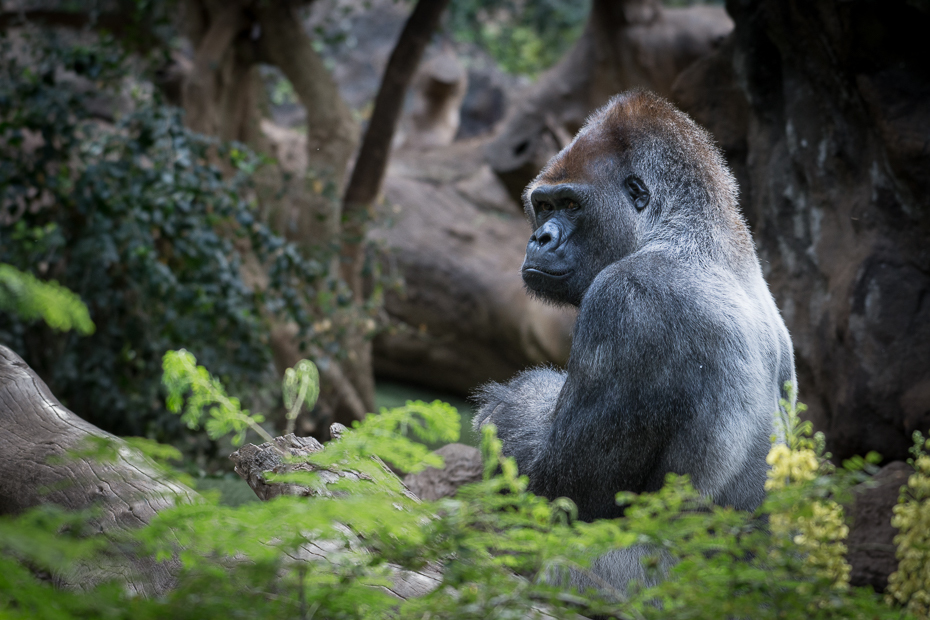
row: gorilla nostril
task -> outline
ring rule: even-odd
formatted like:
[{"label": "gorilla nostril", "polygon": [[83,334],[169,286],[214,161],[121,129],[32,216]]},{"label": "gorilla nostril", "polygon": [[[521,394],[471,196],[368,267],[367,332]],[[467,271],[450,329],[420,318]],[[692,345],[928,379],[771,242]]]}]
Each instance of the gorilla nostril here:
[{"label": "gorilla nostril", "polygon": [[545,231],[537,235],[536,234],[537,242],[541,245],[546,245],[552,240],[552,236],[549,232]]}]

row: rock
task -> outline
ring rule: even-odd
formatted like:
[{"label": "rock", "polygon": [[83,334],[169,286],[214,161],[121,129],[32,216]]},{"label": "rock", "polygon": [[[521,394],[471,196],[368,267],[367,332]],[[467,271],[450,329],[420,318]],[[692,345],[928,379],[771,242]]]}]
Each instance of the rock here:
[{"label": "rock", "polygon": [[452,497],[461,485],[481,481],[483,474],[483,464],[479,450],[473,447],[453,442],[434,452],[444,458],[444,467],[440,469],[430,467],[419,473],[407,475],[404,479],[404,483],[411,492],[421,499],[428,501],[434,501],[444,497]]},{"label": "rock", "polygon": [[913,473],[913,468],[904,462],[895,461],[882,468],[871,480],[856,487],[854,504],[849,512],[852,522],[847,540],[848,553],[847,560],[852,568],[850,580],[852,586],[870,586],[881,593],[887,585],[889,575],[897,569],[898,562],[895,556],[895,546],[893,540],[898,531],[891,526],[892,510],[898,500],[900,488],[907,484],[908,477]]}]

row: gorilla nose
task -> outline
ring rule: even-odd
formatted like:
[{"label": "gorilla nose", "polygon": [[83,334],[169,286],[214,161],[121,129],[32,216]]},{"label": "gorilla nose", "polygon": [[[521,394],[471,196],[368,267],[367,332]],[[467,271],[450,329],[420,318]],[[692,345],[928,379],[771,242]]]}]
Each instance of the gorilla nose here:
[{"label": "gorilla nose", "polygon": [[535,242],[542,248],[551,249],[560,246],[561,236],[561,228],[554,222],[550,221],[543,224],[531,237],[530,241]]}]

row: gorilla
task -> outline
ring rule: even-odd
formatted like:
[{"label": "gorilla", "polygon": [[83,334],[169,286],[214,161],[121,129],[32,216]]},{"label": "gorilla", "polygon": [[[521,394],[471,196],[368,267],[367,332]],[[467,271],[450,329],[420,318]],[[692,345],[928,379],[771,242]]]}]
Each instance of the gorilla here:
[{"label": "gorilla", "polygon": [[[791,339],[764,280],[748,228],[737,207],[737,184],[710,136],[683,113],[652,92],[632,91],[617,96],[590,117],[573,141],[548,163],[524,193],[525,210],[534,230],[528,243],[521,275],[530,293],[546,301],[579,307],[567,371],[545,368],[524,371],[506,384],[491,383],[479,390],[475,427],[494,423],[506,454],[514,457],[532,492],[549,498],[568,497],[577,504],[579,519],[615,518],[623,513],[614,498],[618,491],[645,492],[660,489],[667,473],[688,474],[695,488],[718,504],[751,511],[763,502],[767,455],[786,381],[796,381]],[[632,549],[626,557],[639,558],[643,550]]]}]

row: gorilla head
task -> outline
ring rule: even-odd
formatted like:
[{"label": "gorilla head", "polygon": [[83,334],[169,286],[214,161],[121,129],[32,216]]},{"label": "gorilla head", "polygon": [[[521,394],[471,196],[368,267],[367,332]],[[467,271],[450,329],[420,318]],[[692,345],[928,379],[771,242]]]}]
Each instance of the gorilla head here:
[{"label": "gorilla head", "polygon": [[739,260],[752,245],[737,207],[735,182],[708,134],[666,101],[648,92],[635,91],[615,97],[608,105],[592,116],[570,145],[550,161],[524,193],[525,209],[535,230],[528,243],[522,273],[526,285],[534,294],[553,302],[579,306],[586,290],[604,268],[648,246],[664,243],[676,249],[697,249],[719,255],[721,250]]}]

